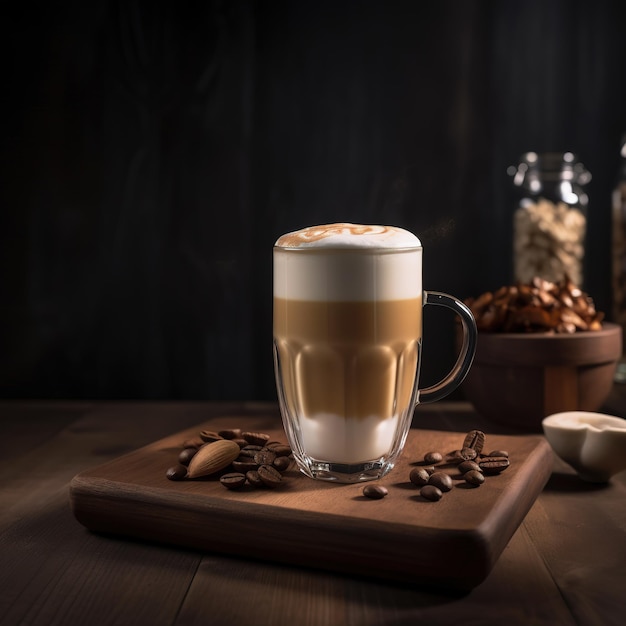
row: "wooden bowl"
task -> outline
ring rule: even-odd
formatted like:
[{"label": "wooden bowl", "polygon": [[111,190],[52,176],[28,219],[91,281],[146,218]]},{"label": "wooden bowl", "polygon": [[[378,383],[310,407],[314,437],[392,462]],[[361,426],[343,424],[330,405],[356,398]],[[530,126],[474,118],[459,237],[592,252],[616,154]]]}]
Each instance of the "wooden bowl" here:
[{"label": "wooden bowl", "polygon": [[479,332],[475,359],[469,373],[462,386],[466,397],[482,415],[495,422],[509,425],[515,429],[527,432],[542,432],[542,419],[554,413],[573,410],[597,412],[611,391],[617,363],[622,351],[621,326],[605,323],[601,331],[589,331],[572,334],[498,333]]}]

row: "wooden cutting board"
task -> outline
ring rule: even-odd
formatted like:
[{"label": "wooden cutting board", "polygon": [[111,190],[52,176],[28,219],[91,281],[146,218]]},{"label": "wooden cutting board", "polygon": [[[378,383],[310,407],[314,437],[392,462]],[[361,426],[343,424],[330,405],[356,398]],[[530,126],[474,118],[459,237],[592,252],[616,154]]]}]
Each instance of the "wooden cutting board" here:
[{"label": "wooden cutting board", "polygon": [[[285,472],[283,484],[276,490],[245,488],[240,491],[227,491],[216,478],[171,482],[164,474],[175,463],[183,441],[205,428],[213,430],[241,425],[232,416],[222,420],[214,420],[166,438],[74,477],[70,486],[70,501],[76,519],[92,531],[247,557],[423,585],[468,590],[483,581],[548,480],[552,466],[552,452],[543,436],[487,435],[486,449],[508,449],[512,466],[497,476],[488,476],[484,484],[475,489],[456,479],[454,488],[438,502],[425,501],[408,478],[411,469],[419,464],[426,452],[434,450],[445,452],[460,448],[465,434],[414,429],[410,432],[405,450],[395,469],[378,483],[387,487],[389,494],[379,501],[362,496],[363,484],[341,485],[311,480],[294,469]],[[287,441],[282,430],[267,433],[276,439]],[[458,477],[451,465],[442,469]]]}]

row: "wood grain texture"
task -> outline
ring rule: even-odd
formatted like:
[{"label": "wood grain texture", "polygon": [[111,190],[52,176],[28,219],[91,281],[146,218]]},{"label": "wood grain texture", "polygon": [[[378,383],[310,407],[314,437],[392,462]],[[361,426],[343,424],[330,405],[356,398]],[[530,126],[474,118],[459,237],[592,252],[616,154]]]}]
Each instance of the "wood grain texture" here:
[{"label": "wood grain texture", "polygon": [[591,484],[581,481],[569,466],[557,459],[553,471],[540,500],[526,519],[525,526],[533,543],[543,556],[550,572],[578,623],[602,626],[617,626],[623,624],[626,607],[624,592],[626,585],[626,472],[622,472],[605,485]]},{"label": "wood grain texture", "polygon": [[[74,518],[68,503],[70,478],[136,448],[208,420],[243,419],[266,430],[280,427],[276,406],[256,403],[90,403],[4,403],[0,404],[4,442],[14,456],[4,467],[0,489],[0,590],[0,624],[39,626],[86,624],[93,626],[192,626],[210,624],[233,626],[251,622],[259,626],[294,622],[306,626],[412,626],[421,622],[438,625],[505,623],[509,626],[573,626],[617,626],[623,623],[624,551],[626,544],[626,471],[618,475],[604,489],[579,482],[572,470],[558,461],[546,486],[502,552],[486,580],[470,591],[434,590],[419,584],[381,581],[255,559],[166,546],[87,532]],[[494,436],[506,433],[506,426],[490,423],[464,403],[441,403],[417,408],[414,424],[424,429],[465,432],[475,426]],[[611,395],[609,409],[615,415],[626,416],[626,389],[619,388]],[[31,445],[16,449],[30,426],[37,432]],[[255,532],[257,520],[249,515],[246,533]],[[456,555],[449,567],[471,567]]]},{"label": "wood grain texture", "polygon": [[546,366],[543,370],[543,414],[546,416],[563,411],[576,410],[579,406],[579,389],[578,368],[575,366]]},{"label": "wood grain texture", "polygon": [[[530,436],[510,437],[500,435],[488,437],[490,449],[505,449],[510,452],[511,468],[499,475],[489,477],[480,489],[469,488],[465,482],[457,479],[455,488],[438,503],[424,501],[408,478],[410,471],[428,450],[452,451],[462,446],[464,433],[411,430],[404,453],[394,470],[379,482],[388,488],[390,494],[381,501],[371,501],[362,495],[363,484],[339,485],[310,480],[294,469],[286,473],[281,489],[228,491],[215,479],[174,482],[166,480],[165,470],[174,463],[182,442],[205,427],[212,431],[239,425],[233,416],[228,421],[204,423],[77,476],[71,482],[71,503],[77,519],[90,529],[208,550],[349,573],[449,587],[470,588],[483,581],[548,478],[553,456],[544,438]],[[456,556],[473,564],[469,569],[450,569],[448,561]],[[286,441],[282,429],[269,432],[270,437]],[[255,520],[255,532],[249,533],[250,516]],[[451,467],[446,470],[455,477],[459,473]]]}]

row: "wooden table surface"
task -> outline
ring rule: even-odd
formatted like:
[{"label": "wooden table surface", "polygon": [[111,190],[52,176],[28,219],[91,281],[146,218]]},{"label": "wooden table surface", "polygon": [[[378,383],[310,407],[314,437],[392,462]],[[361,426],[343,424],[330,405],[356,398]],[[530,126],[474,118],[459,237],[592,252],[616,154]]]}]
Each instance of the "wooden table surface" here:
[{"label": "wooden table surface", "polygon": [[[74,474],[216,416],[239,416],[273,428],[280,423],[277,408],[273,404],[40,402],[0,402],[0,457],[3,469],[0,485],[0,625],[158,625],[233,624],[319,626],[445,624],[548,624],[623,625],[626,614],[626,471],[604,486],[585,485],[565,464],[555,459],[553,475],[485,581],[473,590],[463,594],[434,591],[282,565],[235,558],[92,534],[75,520],[69,507],[68,486]],[[472,428],[507,434],[511,431],[483,420],[466,403],[442,403],[417,407],[415,427],[464,432]],[[604,410],[626,418],[626,391],[623,386],[616,389]],[[450,568],[471,567],[460,557]]]}]

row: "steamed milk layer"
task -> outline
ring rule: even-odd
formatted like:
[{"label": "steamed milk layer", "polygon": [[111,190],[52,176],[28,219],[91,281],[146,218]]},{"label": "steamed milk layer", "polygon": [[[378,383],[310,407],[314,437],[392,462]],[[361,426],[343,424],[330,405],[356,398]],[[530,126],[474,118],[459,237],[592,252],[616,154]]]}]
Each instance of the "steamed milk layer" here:
[{"label": "steamed milk layer", "polygon": [[335,463],[356,464],[387,456],[399,437],[398,424],[411,416],[421,333],[421,249],[419,240],[407,231],[386,227],[339,224],[308,229],[281,237],[276,244],[274,255],[274,331],[277,356],[281,373],[283,401],[299,435],[304,452],[310,457]]}]

